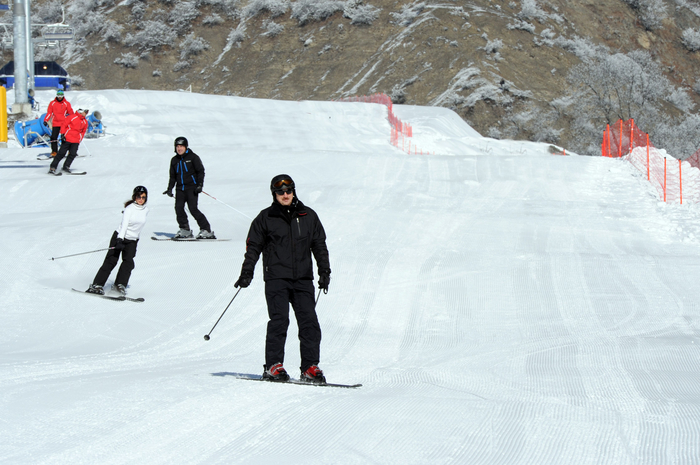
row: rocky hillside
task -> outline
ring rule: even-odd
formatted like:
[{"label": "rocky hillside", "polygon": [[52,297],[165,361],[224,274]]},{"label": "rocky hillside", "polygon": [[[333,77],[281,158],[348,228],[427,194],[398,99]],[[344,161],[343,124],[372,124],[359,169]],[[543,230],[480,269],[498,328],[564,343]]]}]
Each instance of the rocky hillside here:
[{"label": "rocky hillside", "polygon": [[[637,116],[652,126],[663,120],[668,126],[647,128],[668,139],[669,125],[693,125],[694,108],[700,108],[700,60],[700,4],[695,0],[536,0],[498,1],[484,0],[399,2],[391,0],[225,0],[159,1],[69,0],[65,5],[67,22],[76,29],[77,40],[57,47],[37,48],[37,58],[55,59],[66,67],[83,89],[126,88],[163,89],[191,89],[196,92],[279,99],[328,99],[383,92],[399,103],[451,107],[481,133],[492,137],[541,140],[592,153],[607,119]],[[632,96],[632,107],[618,95],[606,113],[598,114],[589,107],[609,106],[595,101],[601,91],[581,76],[583,69],[596,80],[620,81],[639,73],[639,79],[629,84],[630,95],[646,85],[655,96]],[[34,22],[60,21],[61,2],[33,0]],[[3,60],[11,59],[12,50],[3,50]],[[651,114],[642,107],[654,105]]]}]

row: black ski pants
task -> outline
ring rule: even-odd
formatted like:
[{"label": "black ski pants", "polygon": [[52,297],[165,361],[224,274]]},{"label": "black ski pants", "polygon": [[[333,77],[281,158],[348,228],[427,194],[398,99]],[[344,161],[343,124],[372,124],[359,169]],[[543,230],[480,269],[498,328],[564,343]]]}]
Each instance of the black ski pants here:
[{"label": "black ski pants", "polygon": [[[136,254],[138,240],[124,240],[125,248],[121,251],[113,249],[108,250],[103,263],[93,280],[93,284],[97,285],[104,286],[111,272],[116,266],[121,254],[122,263],[118,271],[115,281],[115,286],[121,284],[127,287],[131,273],[135,266],[134,258]],[[115,246],[117,241],[117,232],[115,231],[110,241],[110,248]]]},{"label": "black ski pants", "polygon": [[51,164],[51,168],[56,169],[68,151],[68,156],[63,164],[63,168],[70,168],[73,161],[77,154],[79,143],[72,143],[67,141],[62,143],[58,152],[56,156],[53,160]]},{"label": "black ski pants", "polygon": [[177,221],[180,228],[190,230],[189,223],[185,208],[185,204],[197,222],[198,225],[201,230],[211,231],[210,225],[206,217],[198,208],[198,195],[194,190],[194,188],[186,188],[183,190],[180,188],[175,188],[175,209]]},{"label": "black ski pants", "polygon": [[52,153],[57,153],[58,149],[58,143],[60,134],[61,126],[53,126],[52,128],[51,139],[51,149]]},{"label": "black ski pants", "polygon": [[289,322],[289,304],[291,304],[295,314],[298,328],[298,335],[300,343],[301,367],[302,372],[314,365],[318,365],[320,356],[321,331],[315,309],[314,288],[313,281],[309,279],[294,280],[282,279],[275,279],[265,282],[265,292],[268,308],[269,321],[267,327],[266,346],[265,351],[266,365],[269,367],[275,364],[284,362],[284,352]]}]

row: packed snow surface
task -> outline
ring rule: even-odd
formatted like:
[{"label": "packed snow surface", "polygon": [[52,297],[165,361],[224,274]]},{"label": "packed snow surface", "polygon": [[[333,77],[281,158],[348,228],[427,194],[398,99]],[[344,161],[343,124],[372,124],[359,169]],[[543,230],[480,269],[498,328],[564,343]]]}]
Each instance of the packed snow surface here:
[{"label": "packed snow surface", "polygon": [[[395,106],[396,115],[414,127],[414,143],[436,155],[409,155],[391,145],[386,106],[376,104],[263,100],[173,92],[115,90],[66,93],[73,106],[101,111],[108,135],[84,141],[73,167],[88,172],[87,176],[47,176],[48,162],[35,159],[47,149],[0,148],[0,256],[4,276],[0,290],[0,462],[10,464],[298,464],[688,464],[700,462],[700,217],[696,206],[664,204],[641,174],[625,161],[597,157],[551,155],[548,145],[483,138],[446,109]],[[299,198],[318,212],[327,232],[332,271],[329,294],[320,296],[317,309],[323,333],[321,363],[329,382],[364,384],[355,390],[242,381],[235,374],[261,375],[267,318],[260,264],[251,286],[241,291],[206,342],[204,338],[233,297],[251,219],[271,202],[269,180],[282,172],[295,178]],[[146,298],[144,303],[106,301],[70,291],[88,287],[101,263],[105,252],[55,258],[105,248],[120,220],[122,207],[137,184],[149,188],[149,216],[139,246],[128,295]],[[179,243],[150,241],[152,234],[177,231],[172,199],[164,195],[175,136],[186,136],[206,167],[205,193],[198,202],[218,237],[229,242]],[[298,378],[299,355],[296,325],[291,318],[285,367]],[[39,92],[43,108],[54,94]]]}]

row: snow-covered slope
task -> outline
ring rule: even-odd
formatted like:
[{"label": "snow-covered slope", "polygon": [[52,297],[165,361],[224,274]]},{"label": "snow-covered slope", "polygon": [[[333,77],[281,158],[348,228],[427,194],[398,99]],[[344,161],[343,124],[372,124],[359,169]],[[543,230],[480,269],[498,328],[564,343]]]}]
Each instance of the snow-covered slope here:
[{"label": "snow-covered slope", "polygon": [[[382,463],[423,464],[696,463],[700,461],[699,294],[697,207],[659,204],[652,188],[621,160],[550,155],[546,145],[485,140],[445,109],[395,106],[396,115],[414,126],[415,143],[440,155],[410,156],[390,145],[386,108],[376,104],[272,101],[182,93],[120,90],[68,93],[73,106],[101,110],[109,135],[84,142],[73,167],[88,170],[88,176],[50,177],[35,155],[46,150],[10,148],[0,151],[0,256],[5,277],[0,288],[0,463]],[[206,343],[203,339],[234,294],[250,219],[270,203],[269,180],[281,172],[295,177],[299,197],[317,211],[326,229],[333,273],[329,294],[320,296],[318,311],[323,333],[321,366],[330,382],[362,382],[359,391],[256,383],[234,380],[232,373],[261,374],[266,318],[261,273],[240,293]],[[70,287],[87,288],[102,260],[103,252],[51,261],[55,257],[104,248],[119,221],[122,204],[139,183],[149,187],[151,212],[138,251],[129,294],[146,298],[145,304],[104,301],[70,292]],[[184,134],[206,165],[205,191],[220,201],[202,195],[200,205],[218,236],[230,242],[176,243],[150,241],[151,233],[176,231],[173,200],[163,195],[174,137]],[[296,377],[299,360],[295,323],[291,323],[285,365]]]}]

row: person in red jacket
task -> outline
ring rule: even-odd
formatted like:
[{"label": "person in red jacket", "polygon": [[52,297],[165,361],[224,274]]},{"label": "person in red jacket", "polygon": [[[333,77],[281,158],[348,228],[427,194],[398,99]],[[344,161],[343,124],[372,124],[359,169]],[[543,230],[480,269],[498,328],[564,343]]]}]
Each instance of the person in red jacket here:
[{"label": "person in red jacket", "polygon": [[61,174],[56,172],[56,169],[68,151],[68,155],[63,165],[62,170],[71,173],[70,167],[74,159],[77,155],[78,148],[87,130],[89,124],[86,117],[89,112],[87,109],[78,109],[76,113],[69,118],[65,126],[65,140],[62,144],[56,156],[53,160],[50,167],[49,174]]},{"label": "person in red jacket", "polygon": [[74,114],[74,112],[69,102],[64,97],[64,90],[57,90],[56,98],[49,103],[44,120],[44,124],[47,126],[51,125],[52,128],[51,141],[52,158],[56,156],[58,149],[58,137],[65,132],[63,129],[67,119]]}]

